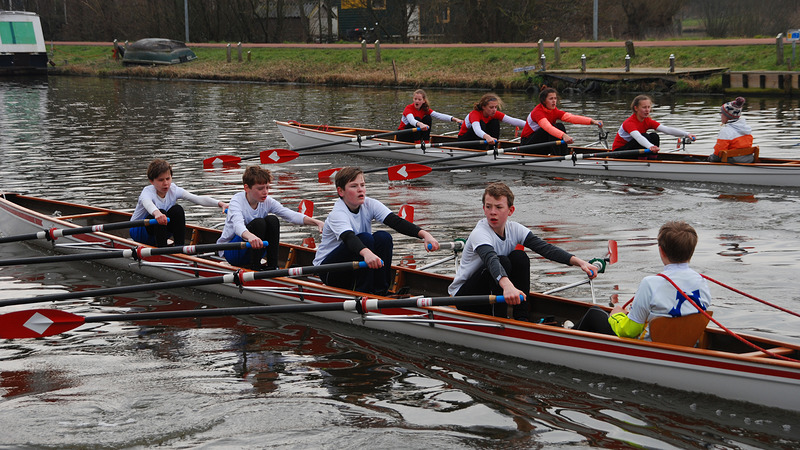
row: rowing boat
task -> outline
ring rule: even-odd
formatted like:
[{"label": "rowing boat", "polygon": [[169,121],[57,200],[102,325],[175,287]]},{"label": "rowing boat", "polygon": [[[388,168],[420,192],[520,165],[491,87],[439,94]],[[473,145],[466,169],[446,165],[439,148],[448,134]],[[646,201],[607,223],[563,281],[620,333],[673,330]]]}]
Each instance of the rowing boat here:
[{"label": "rowing boat", "polygon": [[[641,341],[574,330],[560,326],[567,321],[577,322],[591,304],[551,295],[531,293],[531,323],[474,314],[445,306],[384,309],[379,313],[340,310],[313,313],[318,316],[352,324],[534,361],[548,362],[594,373],[635,379],[681,390],[706,393],[724,398],[800,412],[800,362],[780,359],[752,349],[721,329],[708,327],[701,331],[698,347]],[[129,220],[130,213],[4,192],[0,201],[0,231],[5,235],[17,235],[45,230],[82,227]],[[203,286],[199,289],[264,305],[323,304],[363,298],[365,294],[324,286],[313,276],[256,279],[241,286],[232,283]],[[133,260],[120,258],[103,260],[99,263],[161,280],[177,280],[231,273],[238,270],[214,255],[196,256],[173,254]],[[136,249],[140,245],[128,239],[125,229],[85,234],[67,234],[55,240],[31,241],[37,246],[63,253],[76,253],[99,249]],[[393,265],[392,293],[408,296],[445,296],[451,277]],[[314,255],[314,249],[302,245],[280,244],[280,263],[285,268],[310,264]],[[776,354],[795,360],[800,359],[800,346],[776,340],[740,334],[749,341]],[[194,244],[214,243],[221,232],[210,228],[187,226],[187,242]],[[391,299],[376,296],[379,302]]]},{"label": "rowing boat", "polygon": [[[469,154],[478,150],[451,148],[440,148],[435,150],[405,149],[394,149],[390,147],[405,144],[392,139],[377,139],[363,142],[347,142],[326,146],[328,150],[340,149],[377,148],[384,147],[386,151],[369,151],[371,156],[411,162],[441,158],[443,163],[450,164],[453,168],[480,163],[489,164],[503,160],[518,160],[520,164],[508,165],[503,167],[544,173],[573,176],[580,175],[597,175],[605,177],[641,178],[653,180],[666,180],[770,186],[800,187],[800,159],[759,158],[757,163],[743,164],[713,163],[705,161],[707,155],[661,152],[656,160],[646,160],[604,157],[589,158],[581,160],[557,159],[523,165],[526,159],[550,156],[541,154],[529,155],[511,152],[496,156],[483,154],[474,158],[445,161],[449,157]],[[296,148],[336,142],[359,135],[382,133],[387,131],[322,125],[302,124],[292,121],[276,121],[277,127],[291,148]],[[432,143],[455,142],[456,138],[451,136],[431,135]],[[574,153],[586,153],[609,152],[605,149],[572,147]],[[505,148],[518,146],[520,144],[501,140],[501,147]]]}]

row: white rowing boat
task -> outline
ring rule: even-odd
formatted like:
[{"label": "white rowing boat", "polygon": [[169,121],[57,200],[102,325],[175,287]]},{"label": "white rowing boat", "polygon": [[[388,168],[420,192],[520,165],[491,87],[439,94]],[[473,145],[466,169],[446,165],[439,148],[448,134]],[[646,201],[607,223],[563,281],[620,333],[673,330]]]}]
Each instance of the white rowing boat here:
[{"label": "white rowing boat", "polygon": [[[589,175],[608,177],[643,178],[653,180],[670,180],[715,183],[793,187],[800,187],[800,159],[759,158],[757,163],[745,164],[711,163],[703,161],[707,155],[691,155],[661,152],[656,160],[643,160],[627,158],[598,157],[573,160],[553,157],[551,161],[539,161],[524,165],[525,160],[550,156],[545,154],[529,155],[512,152],[496,156],[483,154],[472,158],[447,161],[449,157],[465,155],[479,151],[454,148],[438,148],[434,150],[404,149],[393,150],[392,146],[406,145],[390,139],[377,139],[358,142],[342,141],[356,136],[386,132],[381,130],[301,124],[291,121],[276,121],[276,125],[291,148],[295,149],[326,144],[326,150],[353,150],[371,148],[369,155],[403,161],[412,162],[441,158],[441,164],[447,164],[454,169],[472,167],[480,165],[490,168],[495,163],[503,163],[502,167],[568,176]],[[432,142],[437,143],[455,141],[452,136],[432,136]],[[572,148],[575,153],[588,153],[607,152],[603,149]],[[516,147],[518,143],[503,142],[501,148]],[[311,149],[306,152],[299,150],[300,154],[312,154],[316,150]],[[386,149],[382,151],[372,151],[380,147]],[[518,160],[518,165],[509,160]]]},{"label": "white rowing boat", "polygon": [[[579,331],[559,326],[567,320],[577,322],[591,304],[549,295],[531,293],[532,320],[544,319],[546,323],[530,323],[479,315],[445,307],[383,309],[380,313],[339,310],[312,313],[323,317],[352,324],[524,359],[561,365],[589,372],[639,380],[686,391],[698,392],[800,412],[800,345],[747,335],[741,336],[759,346],[791,360],[784,360],[750,348],[722,330],[710,327],[700,331],[698,347],[641,341]],[[131,219],[129,214],[112,210],[6,193],[0,199],[0,232],[6,236],[124,221]],[[323,286],[314,276],[297,278],[282,277],[250,281],[241,286],[234,283],[215,284],[197,288],[265,305],[329,304],[362,298],[362,293]],[[158,256],[134,261],[122,258],[108,259],[100,263],[160,280],[182,280],[230,274],[237,270],[216,258],[175,254]],[[136,249],[138,244],[126,238],[127,230],[67,235],[54,240],[31,241],[36,245],[65,253],[76,253],[92,249]],[[445,296],[451,277],[393,266],[394,273],[392,291],[413,296]],[[309,265],[314,251],[302,246],[281,244],[280,263],[285,267]],[[187,233],[193,244],[213,243],[219,235],[218,230],[188,226]]]}]

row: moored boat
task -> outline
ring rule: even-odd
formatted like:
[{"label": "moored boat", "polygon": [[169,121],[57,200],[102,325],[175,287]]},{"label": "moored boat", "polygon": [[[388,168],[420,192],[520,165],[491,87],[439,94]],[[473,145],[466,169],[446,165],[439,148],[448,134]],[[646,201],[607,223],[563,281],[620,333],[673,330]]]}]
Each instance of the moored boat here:
[{"label": "moored boat", "polygon": [[0,75],[25,75],[29,74],[46,75],[48,61],[40,18],[35,13],[20,11],[6,11],[0,10]]},{"label": "moored boat", "polygon": [[[444,307],[387,309],[379,313],[360,314],[354,311],[333,311],[315,314],[331,319],[354,324],[536,361],[542,361],[596,373],[636,379],[678,389],[699,392],[800,412],[800,362],[777,359],[756,351],[719,329],[707,328],[701,333],[699,348],[619,338],[562,328],[560,324],[568,320],[576,322],[591,305],[555,296],[531,293],[533,321],[544,319],[544,323],[530,323],[479,315]],[[56,228],[72,228],[130,220],[130,215],[117,211],[8,193],[0,199],[0,230],[5,235],[18,235]],[[205,286],[201,289],[266,305],[326,304],[363,297],[362,293],[327,287],[313,277],[291,278],[283,277],[249,282],[242,286],[227,284]],[[142,260],[108,259],[103,264],[162,280],[175,280],[214,276],[238,270],[217,258],[180,255],[164,255]],[[66,253],[79,253],[87,248],[132,249],[140,245],[129,240],[125,230],[64,236],[54,241],[31,241],[35,244]],[[450,277],[394,266],[393,292],[414,296],[445,296]],[[285,267],[308,265],[313,258],[313,249],[302,246],[281,244],[280,263]],[[795,360],[800,358],[800,346],[753,336],[743,336],[748,340],[775,353]],[[189,226],[186,234],[193,244],[213,243],[219,235],[218,230]]]},{"label": "moored boat", "polygon": [[126,48],[123,57],[123,64],[128,65],[134,64],[145,65],[170,65],[183,63],[191,61],[197,58],[194,52],[182,42],[168,39],[154,38],[146,38],[134,42]]},{"label": "moored boat", "polygon": [[[434,150],[408,149],[394,149],[390,147],[407,144],[393,139],[378,139],[359,142],[343,141],[354,136],[381,133],[386,130],[363,129],[322,125],[302,124],[291,121],[276,121],[276,125],[291,149],[323,144],[328,144],[325,150],[371,148],[370,156],[410,162],[440,158],[442,164],[447,164],[454,169],[471,167],[480,164],[490,167],[492,163],[504,163],[501,167],[565,176],[594,175],[606,177],[641,178],[653,180],[668,180],[731,184],[794,187],[800,187],[800,160],[759,157],[757,162],[748,164],[713,163],[705,161],[707,155],[698,155],[661,152],[656,159],[640,160],[636,158],[613,158],[613,153],[603,149],[575,147],[571,150],[577,154],[604,153],[603,157],[595,157],[578,160],[560,158],[545,154],[526,154],[510,152],[500,155],[488,155],[482,151],[447,147]],[[432,143],[456,142],[455,136],[432,135]],[[475,158],[447,160],[453,156],[460,156],[475,152]],[[501,148],[518,147],[519,143],[501,141]],[[549,156],[553,161],[538,161],[524,164],[526,159],[541,159]],[[307,150],[307,154],[313,154],[314,150]],[[517,160],[519,164],[514,163],[509,160]]]}]

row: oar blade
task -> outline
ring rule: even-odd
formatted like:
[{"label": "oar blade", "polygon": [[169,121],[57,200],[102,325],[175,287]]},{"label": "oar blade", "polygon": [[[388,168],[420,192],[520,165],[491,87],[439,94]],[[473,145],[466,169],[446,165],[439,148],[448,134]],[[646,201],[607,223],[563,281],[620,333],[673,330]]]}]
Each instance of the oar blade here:
[{"label": "oar blade", "polygon": [[331,181],[331,178],[335,177],[336,173],[342,168],[330,168],[332,169],[327,169],[322,171],[318,173],[318,181],[323,183],[327,183]]},{"label": "oar blade", "polygon": [[615,264],[618,260],[617,241],[613,240],[609,240],[608,244],[609,264]]},{"label": "oar blade", "polygon": [[240,163],[242,158],[232,155],[218,155],[213,157],[207,158],[203,160],[203,167],[207,169],[218,167],[228,166]]},{"label": "oar blade", "polygon": [[414,209],[412,205],[403,204],[399,210],[398,215],[401,218],[413,223],[414,221]]},{"label": "oar blade", "polygon": [[0,315],[0,338],[6,339],[27,338],[37,338],[55,335],[71,330],[85,323],[85,318],[68,312],[52,309],[35,309],[8,313]]},{"label": "oar blade", "polygon": [[285,149],[273,149],[260,152],[260,162],[263,164],[271,164],[284,163],[293,160],[299,156],[299,153],[291,150]]},{"label": "oar blade", "polygon": [[314,203],[310,200],[305,199],[300,202],[298,209],[299,212],[309,217],[313,217],[314,209]]},{"label": "oar blade", "polygon": [[413,179],[421,177],[431,172],[433,168],[420,164],[411,163],[407,164],[402,164],[390,167],[388,170],[388,178],[392,181],[401,181]]}]

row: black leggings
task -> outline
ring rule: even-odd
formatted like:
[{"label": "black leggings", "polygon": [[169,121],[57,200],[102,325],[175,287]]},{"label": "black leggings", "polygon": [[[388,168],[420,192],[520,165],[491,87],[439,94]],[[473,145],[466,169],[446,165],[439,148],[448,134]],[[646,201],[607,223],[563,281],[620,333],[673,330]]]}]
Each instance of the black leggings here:
[{"label": "black leggings", "polygon": [[[530,260],[527,254],[521,250],[514,250],[507,256],[499,256],[500,262],[515,287],[527,294],[530,290]],[[502,295],[503,291],[491,275],[488,269],[484,268],[467,279],[458,291],[455,296],[478,295]],[[476,313],[506,318],[508,313],[506,303],[496,303],[496,304],[460,306],[459,309]],[[513,319],[529,321],[530,307],[529,302],[526,301],[518,305],[513,305]]]},{"label": "black leggings", "polygon": [[[432,123],[432,118],[430,115],[426,115],[421,119],[417,121],[426,124],[429,128],[423,131],[415,131],[411,133],[402,134],[397,136],[397,140],[405,142],[414,142],[418,143],[423,140],[426,141],[430,141],[430,134]],[[415,128],[410,125],[405,125],[404,129]]]},{"label": "black leggings", "polygon": [[[496,139],[499,139],[500,131],[500,121],[497,119],[493,119],[487,123],[480,121],[481,128],[484,132]],[[459,135],[457,141],[469,141],[482,140],[484,135],[477,136],[472,127],[467,127],[467,132],[463,135]],[[463,148],[487,148],[490,146],[478,144],[479,145],[463,146],[459,146]]]},{"label": "black leggings", "polygon": [[591,307],[575,327],[575,329],[585,331],[607,334],[612,336],[616,335],[608,321],[609,319],[609,314],[605,311],[596,307]]},{"label": "black leggings", "polygon": [[[541,128],[540,128],[530,135],[524,138],[522,138],[520,144],[523,145],[556,141],[561,140],[553,136]],[[563,143],[556,146],[551,147],[527,150],[523,150],[523,153],[532,154],[547,154],[563,156],[569,154],[569,148],[567,144]],[[561,123],[555,123],[554,127],[566,133],[565,126]]]}]

